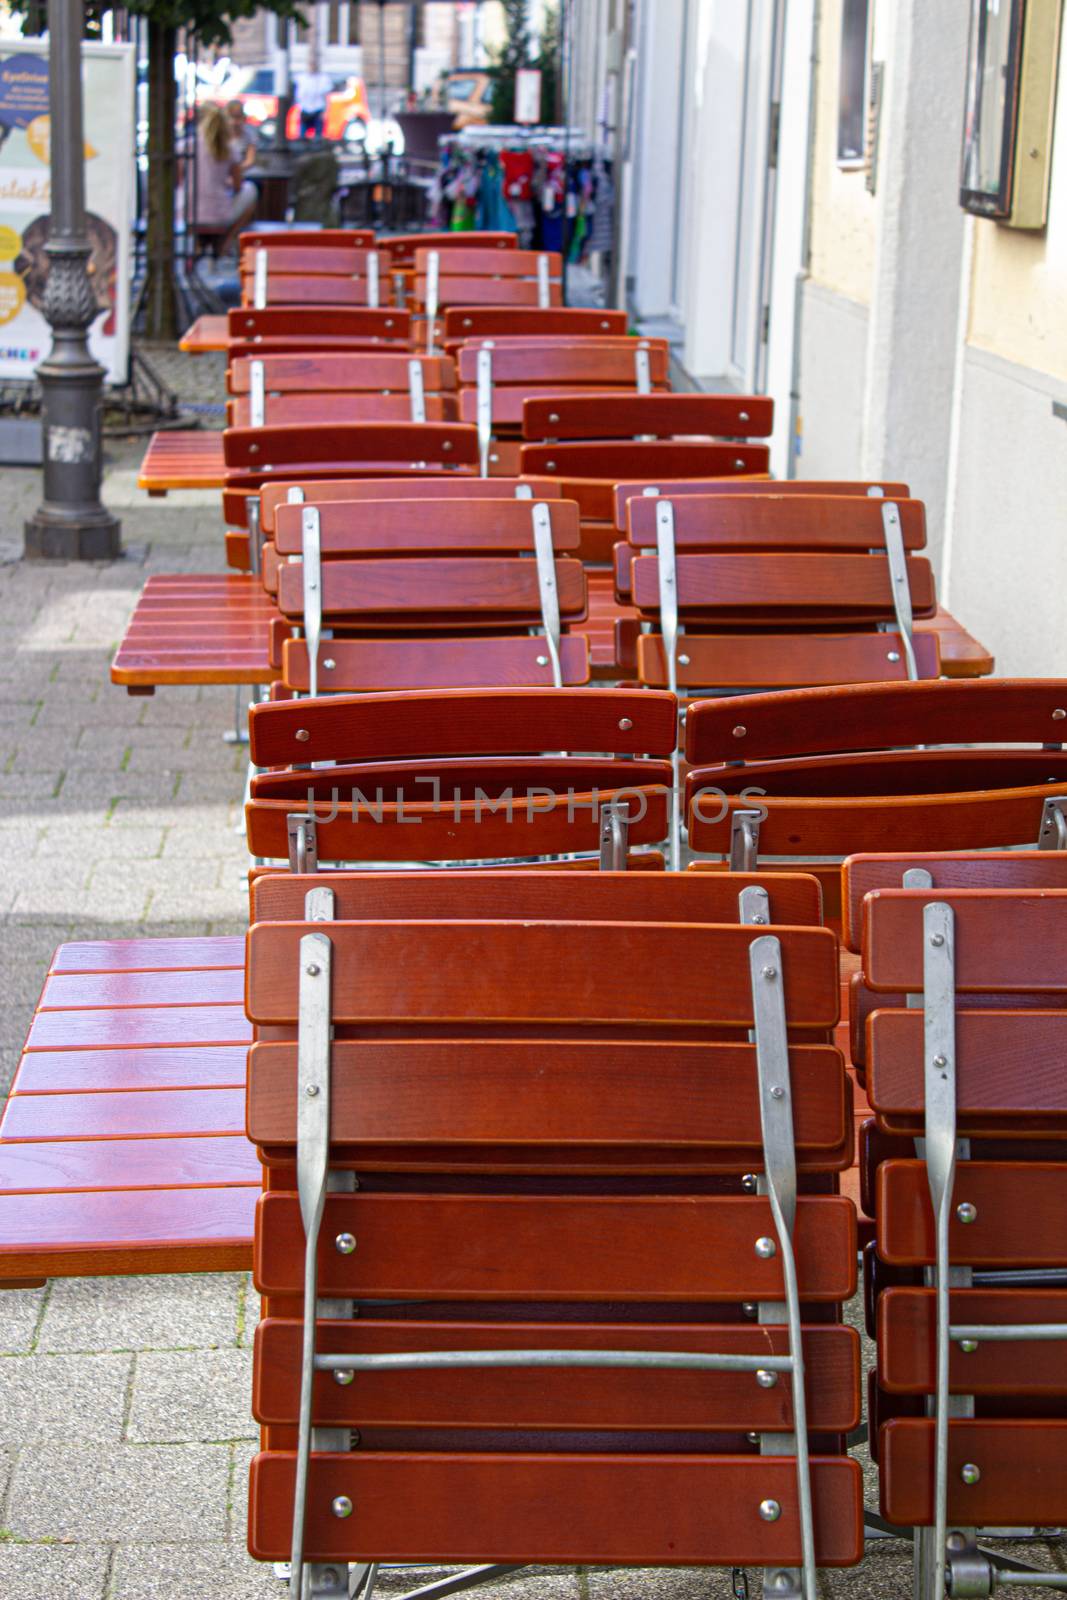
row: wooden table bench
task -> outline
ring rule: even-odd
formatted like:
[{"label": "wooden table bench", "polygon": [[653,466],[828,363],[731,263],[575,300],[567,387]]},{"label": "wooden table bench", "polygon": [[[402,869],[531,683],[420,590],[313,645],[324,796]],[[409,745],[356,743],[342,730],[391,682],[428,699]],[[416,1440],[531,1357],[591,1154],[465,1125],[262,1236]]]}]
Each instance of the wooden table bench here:
[{"label": "wooden table bench", "polygon": [[223,449],[223,434],[217,431],[181,430],[163,430],[152,435],[140,468],[137,485],[154,497],[164,496],[169,490],[192,489],[221,489],[225,483],[226,472]]},{"label": "wooden table bench", "polygon": [[240,938],[148,939],[63,944],[53,959],[0,1126],[0,1285],[58,1276],[241,1270],[250,1266],[254,1205],[261,1186],[260,1166],[244,1132],[244,1085],[250,1029],[243,1010],[244,941]]},{"label": "wooden table bench", "polygon": [[186,353],[197,355],[212,352],[223,352],[229,347],[228,320],[226,314],[205,314],[196,319],[184,333],[179,342],[179,349]]},{"label": "wooden table bench", "polygon": [[127,688],[130,694],[152,694],[157,686],[209,684],[247,685],[271,683],[277,676],[270,659],[270,624],[279,614],[259,578],[250,574],[174,575],[151,576],[136,604],[111,666],[112,681]]}]

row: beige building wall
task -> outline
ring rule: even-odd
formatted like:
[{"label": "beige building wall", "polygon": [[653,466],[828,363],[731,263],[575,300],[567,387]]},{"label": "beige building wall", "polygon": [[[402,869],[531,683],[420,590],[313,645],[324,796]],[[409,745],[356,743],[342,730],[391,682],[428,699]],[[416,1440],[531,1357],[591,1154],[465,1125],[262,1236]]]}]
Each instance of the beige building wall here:
[{"label": "beige building wall", "polygon": [[976,222],[968,342],[972,347],[1067,381],[1067,80],[1061,57],[1060,86],[1053,143],[1048,227],[1042,233],[1011,229],[983,219]]},{"label": "beige building wall", "polygon": [[823,0],[819,13],[814,156],[812,178],[810,278],[816,284],[861,305],[870,304],[875,254],[875,201],[866,189],[863,170],[841,168],[836,159],[842,0]]}]

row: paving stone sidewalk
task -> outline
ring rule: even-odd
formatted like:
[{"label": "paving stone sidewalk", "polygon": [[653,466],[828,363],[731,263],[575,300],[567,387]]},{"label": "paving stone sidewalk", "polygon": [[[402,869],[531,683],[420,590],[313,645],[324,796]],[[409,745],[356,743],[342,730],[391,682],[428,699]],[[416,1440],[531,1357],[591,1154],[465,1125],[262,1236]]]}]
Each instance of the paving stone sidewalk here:
[{"label": "paving stone sidewalk", "polygon": [[[0,627],[8,646],[0,657],[0,907],[5,934],[0,1025],[0,1086],[7,1089],[52,950],[67,939],[242,932],[244,927],[246,851],[238,833],[244,757],[222,739],[235,714],[232,690],[165,689],[151,698],[131,698],[108,681],[108,662],[145,577],[155,571],[221,569],[221,523],[215,494],[187,494],[152,503],[134,487],[143,439],[109,450],[106,496],[122,515],[129,558],[107,565],[22,564],[15,559],[23,521],[39,500],[38,473],[6,471],[0,491]],[[243,1274],[58,1281],[39,1291],[0,1293],[0,1595],[5,1600],[284,1600],[285,1586],[244,1552],[247,1465],[256,1445],[250,1415],[250,1345],[258,1308]],[[527,1569],[521,1577],[479,1592],[493,1600],[683,1600],[731,1594],[725,1572]],[[902,1542],[876,1546],[863,1571],[822,1580],[824,1595],[902,1597],[910,1594],[910,1560]],[[382,1588],[395,1594],[428,1574],[384,1573]],[[220,393],[219,376],[203,365],[195,370],[202,398]]]}]

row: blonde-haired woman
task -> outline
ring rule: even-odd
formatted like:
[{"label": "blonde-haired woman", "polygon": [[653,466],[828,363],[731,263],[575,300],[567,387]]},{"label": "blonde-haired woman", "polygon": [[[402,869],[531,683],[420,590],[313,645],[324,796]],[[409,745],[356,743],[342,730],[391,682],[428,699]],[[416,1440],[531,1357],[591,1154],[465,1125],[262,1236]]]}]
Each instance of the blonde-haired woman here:
[{"label": "blonde-haired woman", "polygon": [[255,185],[249,180],[242,180],[242,167],[233,150],[229,120],[221,106],[209,102],[201,108],[197,138],[196,198],[196,224],[203,226],[231,225],[219,248],[224,253],[231,249],[241,231],[254,215],[257,197]]}]

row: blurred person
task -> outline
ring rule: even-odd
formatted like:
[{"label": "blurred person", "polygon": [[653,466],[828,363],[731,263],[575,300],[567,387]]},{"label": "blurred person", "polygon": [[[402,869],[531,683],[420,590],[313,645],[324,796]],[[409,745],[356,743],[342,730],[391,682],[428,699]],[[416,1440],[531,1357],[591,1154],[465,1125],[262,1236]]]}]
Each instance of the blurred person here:
[{"label": "blurred person", "polygon": [[297,75],[295,86],[295,100],[300,112],[300,138],[318,138],[322,135],[328,96],[332,88],[332,78],[319,69],[318,56],[309,53],[307,67]]},{"label": "blurred person", "polygon": [[257,134],[247,118],[241,100],[235,99],[229,102],[226,108],[226,112],[230,128],[230,140],[235,159],[243,171],[253,164],[257,151]]},{"label": "blurred person", "polygon": [[221,106],[209,102],[201,110],[197,136],[196,223],[204,225],[231,225],[219,248],[224,255],[232,249],[240,232],[253,217],[258,194],[253,182],[242,178],[242,166],[231,141],[230,122]]}]

